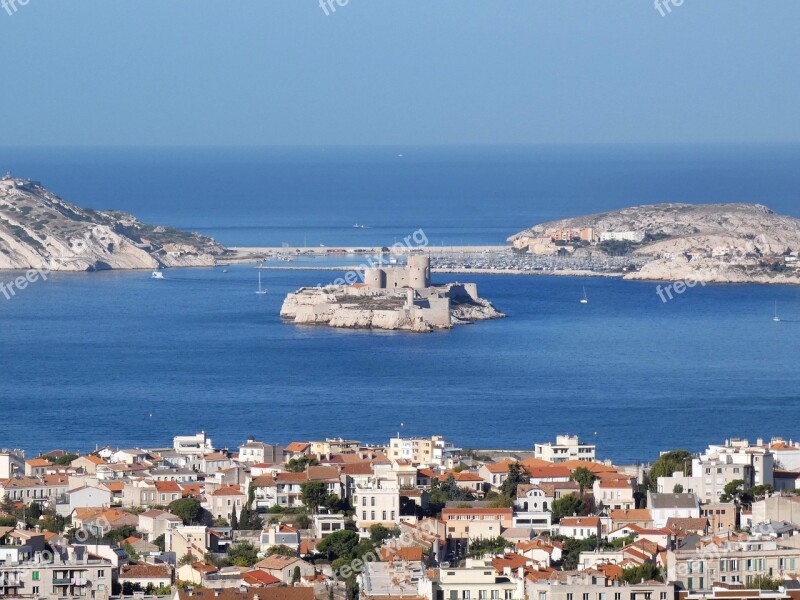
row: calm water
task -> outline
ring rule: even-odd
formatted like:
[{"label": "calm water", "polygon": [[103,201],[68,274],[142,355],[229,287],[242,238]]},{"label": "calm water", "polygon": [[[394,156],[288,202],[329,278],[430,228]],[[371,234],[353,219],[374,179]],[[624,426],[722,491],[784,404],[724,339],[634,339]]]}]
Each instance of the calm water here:
[{"label": "calm water", "polygon": [[[693,288],[666,305],[659,300],[653,284],[604,279],[496,276],[469,276],[511,318],[429,335],[336,330],[283,324],[277,315],[284,293],[328,277],[315,271],[268,272],[269,296],[255,295],[256,273],[241,266],[224,273],[218,269],[170,270],[166,281],[152,281],[146,273],[56,274],[27,288],[10,302],[0,297],[0,447],[88,449],[96,444],[167,445],[173,436],[205,429],[218,444],[234,446],[250,435],[279,443],[337,434],[382,443],[403,424],[406,434],[442,433],[464,447],[530,447],[559,433],[575,433],[598,442],[600,454],[621,461],[648,460],[660,450],[681,446],[696,449],[731,436],[797,436],[799,373],[800,288],[755,286],[710,286]],[[545,152],[537,149],[494,151],[481,162],[478,151],[439,151],[414,159],[414,150],[349,151],[320,159],[319,154],[233,151],[213,154],[175,152],[0,151],[0,166],[36,178],[66,198],[89,206],[121,208],[153,222],[207,229],[227,244],[277,243],[305,233],[310,243],[384,243],[422,226],[434,242],[492,243],[535,221],[647,201],[710,200],[758,201],[796,215],[799,184],[797,149],[686,150],[697,162],[672,149]],[[771,323],[774,300],[785,321]],[[577,303],[585,284],[591,304]],[[372,229],[353,230],[353,222],[366,222]]]}]

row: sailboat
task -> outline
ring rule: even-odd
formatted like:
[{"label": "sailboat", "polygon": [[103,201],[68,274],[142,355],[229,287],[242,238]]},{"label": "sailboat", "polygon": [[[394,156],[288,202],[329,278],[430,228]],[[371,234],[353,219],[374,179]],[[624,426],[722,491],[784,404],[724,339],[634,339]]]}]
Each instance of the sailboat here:
[{"label": "sailboat", "polygon": [[775,303],[774,315],[772,320],[775,322],[780,322],[781,320],[777,312],[777,300]]},{"label": "sailboat", "polygon": [[588,297],[584,286],[583,289],[583,296],[580,300],[580,303],[583,304],[588,304]]},{"label": "sailboat", "polygon": [[267,290],[266,288],[262,288],[261,275],[261,271],[259,268],[258,275],[258,289],[255,293],[260,295],[267,294]]}]

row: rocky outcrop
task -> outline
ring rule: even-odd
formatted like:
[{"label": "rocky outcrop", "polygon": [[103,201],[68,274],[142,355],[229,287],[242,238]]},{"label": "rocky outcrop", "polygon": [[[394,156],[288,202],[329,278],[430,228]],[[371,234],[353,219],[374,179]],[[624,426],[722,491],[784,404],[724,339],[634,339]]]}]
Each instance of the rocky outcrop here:
[{"label": "rocky outcrop", "polygon": [[126,213],[114,211],[98,211],[81,208],[58,197],[33,181],[5,177],[0,180],[0,269],[47,269],[57,271],[84,271],[112,269],[147,269],[183,266],[212,266],[225,249],[210,238],[169,228],[147,225]]},{"label": "rocky outcrop", "polygon": [[[544,232],[569,228],[584,230],[589,227],[599,234],[605,232],[644,232],[646,238],[641,242],[628,244],[627,251],[641,267],[624,275],[626,279],[649,280],[674,280],[691,279],[704,282],[733,283],[757,282],[762,283],[800,283],[800,272],[798,268],[800,248],[800,220],[789,216],[778,215],[764,205],[732,204],[660,204],[636,207],[538,224],[507,239],[517,247],[530,246],[547,237]],[[619,244],[613,250],[619,252]],[[595,248],[603,249],[602,243]]]},{"label": "rocky outcrop", "polygon": [[[370,293],[362,288],[347,286],[331,286],[324,288],[303,288],[287,295],[281,308],[280,316],[297,324],[326,325],[339,328],[398,330],[417,332],[427,332],[482,320],[506,317],[498,311],[485,299],[464,295],[460,284],[447,284],[443,286],[433,286],[427,290],[432,296],[420,298],[409,304],[406,292],[383,291]],[[443,316],[430,307],[431,298],[445,301]],[[452,292],[451,288],[457,288],[452,299],[444,295]]]}]

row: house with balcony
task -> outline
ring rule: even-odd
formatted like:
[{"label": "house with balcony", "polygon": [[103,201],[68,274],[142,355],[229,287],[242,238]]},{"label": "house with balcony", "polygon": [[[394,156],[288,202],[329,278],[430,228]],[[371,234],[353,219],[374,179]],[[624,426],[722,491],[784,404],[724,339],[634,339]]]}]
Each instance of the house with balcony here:
[{"label": "house with balcony", "polygon": [[578,436],[558,435],[555,442],[547,442],[534,445],[534,458],[553,463],[557,463],[575,460],[594,462],[596,458],[596,446],[593,444],[588,444],[580,441]]}]

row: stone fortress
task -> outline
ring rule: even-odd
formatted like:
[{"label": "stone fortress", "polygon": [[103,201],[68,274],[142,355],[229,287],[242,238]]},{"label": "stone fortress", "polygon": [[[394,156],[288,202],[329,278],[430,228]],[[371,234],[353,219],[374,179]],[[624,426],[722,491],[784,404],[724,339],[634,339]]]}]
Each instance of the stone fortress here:
[{"label": "stone fortress", "polygon": [[281,309],[281,316],[300,324],[327,324],[334,327],[398,329],[413,331],[430,331],[436,329],[450,329],[454,324],[469,323],[479,320],[503,317],[489,302],[479,297],[476,283],[451,283],[439,285],[431,284],[430,257],[419,254],[409,255],[406,265],[365,268],[363,274],[363,282],[350,285],[304,288],[288,295]]}]

